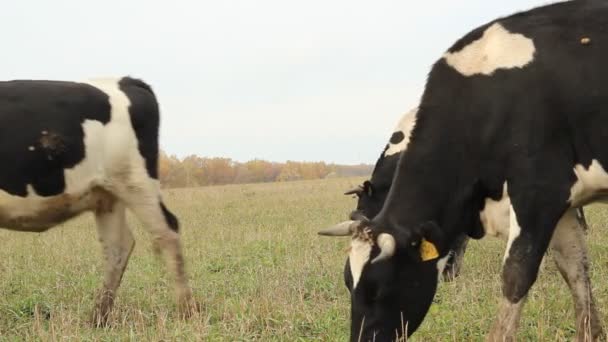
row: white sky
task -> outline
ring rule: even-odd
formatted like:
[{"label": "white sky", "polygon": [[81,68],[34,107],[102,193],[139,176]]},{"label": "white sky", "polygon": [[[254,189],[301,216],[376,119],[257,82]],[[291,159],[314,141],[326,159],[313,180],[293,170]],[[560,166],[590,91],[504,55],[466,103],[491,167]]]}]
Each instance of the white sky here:
[{"label": "white sky", "polygon": [[257,158],[276,161],[293,160],[320,160],[343,163],[375,162],[400,116],[416,104],[431,64],[457,39],[470,30],[496,17],[544,4],[549,1],[520,0],[498,1],[478,0],[376,1],[306,0],[204,0],[200,1],[120,0],[87,1],[79,0],[19,0],[4,2],[0,14],[1,59],[0,79],[32,78],[78,80],[92,77],[129,75],[143,79],[152,85],[158,95],[162,111],[161,145],[167,152],[181,156],[195,153],[204,156],[223,156],[242,161]]}]

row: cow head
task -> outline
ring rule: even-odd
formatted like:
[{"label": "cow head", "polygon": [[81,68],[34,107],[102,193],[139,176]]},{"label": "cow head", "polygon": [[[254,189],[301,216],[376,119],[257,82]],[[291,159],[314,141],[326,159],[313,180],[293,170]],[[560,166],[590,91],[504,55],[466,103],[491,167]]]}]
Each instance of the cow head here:
[{"label": "cow head", "polygon": [[443,233],[435,223],[431,222],[423,224],[416,228],[405,231],[387,231],[363,217],[358,217],[357,220],[347,221],[319,232],[320,235],[337,236],[352,235],[351,246],[344,273],[345,283],[351,294],[351,341],[392,341],[398,336],[411,335],[420,325],[429,309],[436,291],[438,280],[438,261],[443,255]]},{"label": "cow head", "polygon": [[358,199],[356,210],[351,215],[356,215],[371,218],[375,217],[381,210],[388,196],[392,183],[393,178],[399,159],[399,154],[387,156],[382,154],[376,163],[370,179],[352,189],[345,192],[345,195],[356,195]]},{"label": "cow head", "polygon": [[375,186],[371,181],[367,180],[362,184],[346,192],[345,195],[356,195],[358,199],[356,210],[351,215],[351,217],[356,216],[373,217],[380,212],[390,189],[390,183],[386,185],[376,183]]}]

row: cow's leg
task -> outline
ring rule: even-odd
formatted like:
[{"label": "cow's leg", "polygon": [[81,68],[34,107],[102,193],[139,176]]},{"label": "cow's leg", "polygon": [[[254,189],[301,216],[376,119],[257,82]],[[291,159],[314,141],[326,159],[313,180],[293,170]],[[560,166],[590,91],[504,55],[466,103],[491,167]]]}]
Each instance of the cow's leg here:
[{"label": "cow's leg", "polygon": [[[511,196],[510,228],[502,275],[502,291],[503,297],[499,307],[498,314],[488,336],[488,341],[514,341],[521,313],[528,291],[536,280],[540,264],[547,249],[557,222],[567,207],[567,196],[558,192],[542,191],[536,191],[522,196]],[[562,202],[558,200],[564,198]]]},{"label": "cow's leg", "polygon": [[103,284],[97,295],[92,319],[94,324],[99,326],[107,324],[108,316],[112,307],[116,292],[120,284],[122,277],[135,243],[133,236],[126,223],[125,209],[124,204],[117,200],[108,197],[101,201],[99,206],[96,211],[96,219],[99,238],[103,248],[103,253],[105,260],[105,272]]},{"label": "cow's leg", "polygon": [[181,246],[180,239],[178,232],[179,224],[177,219],[165,206],[161,200],[160,192],[157,186],[151,182],[148,182],[128,185],[129,192],[123,192],[123,198],[125,198],[127,205],[134,213],[152,235],[154,247],[160,250],[164,256],[169,273],[173,274],[178,305],[182,315],[189,316],[197,310],[197,306],[192,297],[192,292],[187,279]]},{"label": "cow's leg", "polygon": [[551,247],[554,252],[553,257],[560,272],[570,288],[574,301],[576,314],[577,328],[577,341],[589,341],[598,339],[602,334],[602,330],[600,318],[597,311],[592,293],[588,270],[588,261],[583,229],[580,223],[579,217],[575,209],[569,209],[560,220],[558,224],[551,243]]},{"label": "cow's leg", "polygon": [[462,266],[466,249],[467,244],[469,239],[467,235],[462,235],[458,238],[457,238],[455,243],[452,247],[452,253],[447,262],[442,274],[444,281],[449,282],[454,280],[460,273]]}]

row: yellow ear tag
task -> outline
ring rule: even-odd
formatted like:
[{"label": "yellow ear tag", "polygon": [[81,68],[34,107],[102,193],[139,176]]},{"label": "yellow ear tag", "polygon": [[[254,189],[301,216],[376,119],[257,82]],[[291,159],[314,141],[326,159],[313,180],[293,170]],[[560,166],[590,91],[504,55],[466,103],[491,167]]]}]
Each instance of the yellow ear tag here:
[{"label": "yellow ear tag", "polygon": [[427,261],[435,259],[439,257],[439,254],[435,245],[432,243],[424,239],[422,239],[420,247],[420,252],[422,260],[423,261]]}]

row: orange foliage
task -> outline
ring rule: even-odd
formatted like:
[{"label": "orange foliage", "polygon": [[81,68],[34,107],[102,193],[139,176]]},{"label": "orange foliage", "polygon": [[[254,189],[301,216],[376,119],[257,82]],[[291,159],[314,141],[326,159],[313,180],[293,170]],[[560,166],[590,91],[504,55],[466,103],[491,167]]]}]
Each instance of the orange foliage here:
[{"label": "orange foliage", "polygon": [[234,161],[229,158],[208,158],[191,155],[180,160],[175,156],[170,156],[161,151],[159,158],[159,178],[162,186],[166,188],[185,187],[239,183],[250,183],[318,179],[332,176],[349,175],[370,175],[372,165],[360,165],[354,166],[327,164],[323,162],[302,162],[288,161],[284,163],[276,163],[257,159],[242,163]]}]

